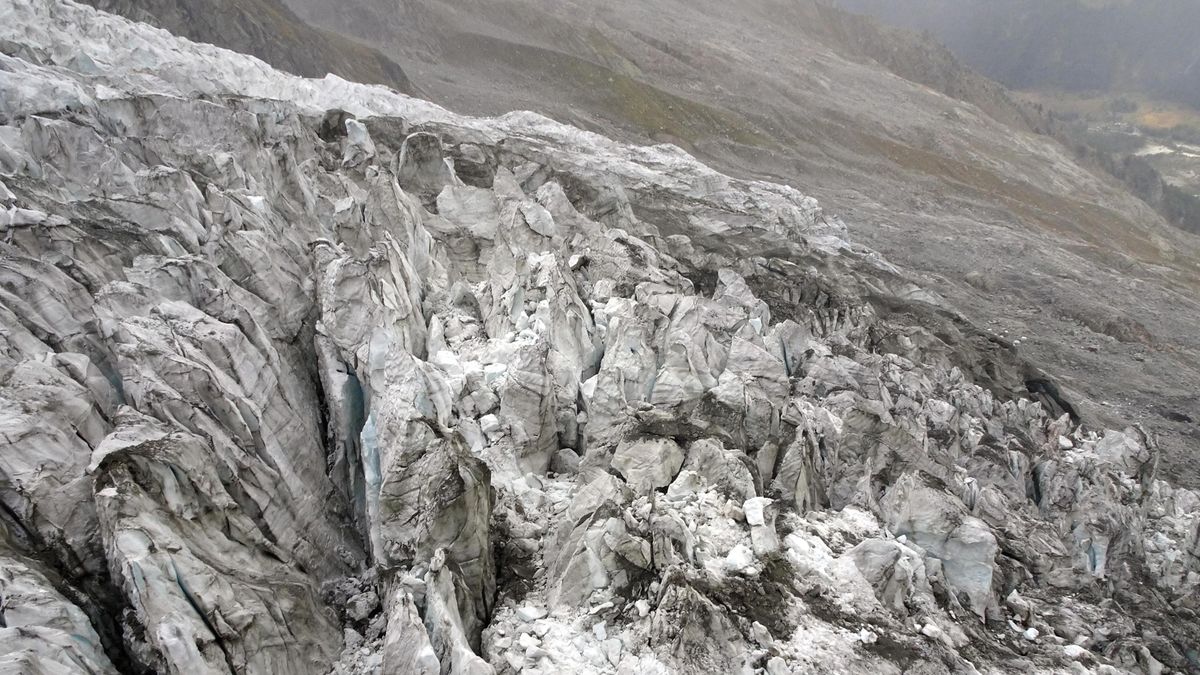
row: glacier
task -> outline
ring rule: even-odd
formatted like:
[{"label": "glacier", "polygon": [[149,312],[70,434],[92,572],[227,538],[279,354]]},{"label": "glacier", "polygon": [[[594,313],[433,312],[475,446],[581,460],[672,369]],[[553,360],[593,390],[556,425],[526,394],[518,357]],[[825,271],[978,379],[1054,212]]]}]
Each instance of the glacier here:
[{"label": "glacier", "polygon": [[853,242],[847,225],[793,187],[725,177],[671,145],[629,146],[523,111],[496,118],[468,118],[380,86],[289,76],[258,61],[62,0],[3,0],[0,20],[0,673],[428,673],[1185,672],[1199,668],[1200,496],[1157,478],[1155,441],[1140,429],[1087,429],[1062,401],[1025,385],[1045,375],[875,252]]}]

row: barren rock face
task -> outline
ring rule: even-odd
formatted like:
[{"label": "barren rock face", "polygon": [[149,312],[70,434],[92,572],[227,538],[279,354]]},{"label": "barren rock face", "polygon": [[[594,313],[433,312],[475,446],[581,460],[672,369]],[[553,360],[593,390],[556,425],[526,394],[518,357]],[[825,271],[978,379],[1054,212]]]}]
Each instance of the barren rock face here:
[{"label": "barren rock face", "polygon": [[467,119],[382,88],[285,76],[250,58],[195,44],[61,0],[15,0],[0,7],[0,399],[0,523],[0,672],[473,673],[886,672],[1186,670],[1195,664],[1200,496],[1155,479],[1155,443],[1138,430],[1088,430],[1010,387],[1034,371],[870,251],[846,241],[842,225],[792,188],[725,178],[671,146],[629,147],[529,114]]}]

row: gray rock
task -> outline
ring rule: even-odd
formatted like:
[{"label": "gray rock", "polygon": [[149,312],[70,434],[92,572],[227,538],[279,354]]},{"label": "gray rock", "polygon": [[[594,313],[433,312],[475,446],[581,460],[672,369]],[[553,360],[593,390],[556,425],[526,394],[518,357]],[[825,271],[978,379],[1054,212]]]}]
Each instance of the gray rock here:
[{"label": "gray rock", "polygon": [[664,589],[663,596],[651,622],[652,639],[657,645],[675,658],[681,667],[698,672],[721,672],[732,673],[751,672],[747,658],[748,650],[742,635],[720,608],[688,586],[672,585]]},{"label": "gray rock", "polygon": [[683,451],[674,440],[663,438],[624,442],[616,449],[611,464],[625,479],[636,492],[646,492],[670,485],[683,465],[684,457]]},{"label": "gray rock", "polygon": [[740,451],[726,449],[718,439],[702,439],[687,446],[687,459],[682,467],[703,478],[706,483],[722,490],[733,501],[744,501],[754,498],[757,494],[754,477],[750,469],[750,460]]},{"label": "gray rock", "polygon": [[576,473],[579,468],[581,459],[575,451],[569,448],[562,448],[557,451],[551,459],[550,470],[555,473],[568,475]]},{"label": "gray rock", "polygon": [[779,542],[776,532],[776,523],[777,509],[771,499],[756,497],[746,501],[743,506],[743,510],[747,523],[751,529],[751,538],[754,551],[758,557],[773,553],[779,549]]},{"label": "gray rock", "polygon": [[397,156],[395,170],[396,178],[404,189],[416,194],[438,195],[444,187],[460,184],[451,167],[444,156],[441,141],[435,134],[425,133],[415,133],[405,139]]},{"label": "gray rock", "polygon": [[371,617],[380,606],[380,602],[378,596],[374,591],[369,590],[356,595],[349,599],[346,609],[346,613],[348,617],[355,621],[364,621]]}]

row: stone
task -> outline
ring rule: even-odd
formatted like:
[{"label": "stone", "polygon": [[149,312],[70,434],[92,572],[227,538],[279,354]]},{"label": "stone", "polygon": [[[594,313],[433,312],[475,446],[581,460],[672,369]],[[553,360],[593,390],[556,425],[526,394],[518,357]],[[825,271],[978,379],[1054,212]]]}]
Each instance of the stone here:
[{"label": "stone", "polygon": [[656,438],[626,442],[619,445],[613,456],[612,465],[625,479],[636,492],[647,492],[669,486],[682,467],[684,459],[684,453],[677,443],[668,438]]},{"label": "stone", "polygon": [[746,501],[743,505],[743,511],[747,522],[751,528],[751,537],[755,554],[759,556],[769,555],[779,549],[780,544],[776,533],[775,522],[777,510],[772,499],[766,498],[756,497]]},{"label": "stone", "polygon": [[601,641],[602,649],[609,664],[615,667],[620,663],[622,655],[624,651],[624,644],[618,639],[605,639]]},{"label": "stone", "polygon": [[517,608],[516,613],[518,618],[523,621],[529,623],[545,617],[547,613],[545,609],[540,607],[533,607],[527,605]]},{"label": "stone", "polygon": [[670,585],[663,591],[662,600],[655,611],[651,626],[651,638],[679,660],[682,667],[690,672],[741,672],[748,661],[749,651],[742,636],[720,609],[694,590],[686,586]]},{"label": "stone", "polygon": [[367,591],[350,598],[346,610],[347,615],[352,619],[356,621],[364,621],[370,617],[379,607],[379,599],[377,595],[374,591]]},{"label": "stone", "polygon": [[553,473],[569,475],[577,472],[580,466],[581,458],[575,451],[570,448],[561,448],[555,452],[554,456],[551,458],[550,469]]},{"label": "stone", "polygon": [[750,460],[740,451],[726,449],[720,441],[713,439],[701,439],[691,444],[687,450],[687,458],[682,469],[689,471],[702,478],[707,484],[715,486],[734,500],[747,500],[757,496],[753,474],[749,468]]},{"label": "stone", "polygon": [[347,122],[355,119],[354,115],[344,110],[337,108],[326,111],[318,128],[317,134],[320,139],[328,143],[334,143],[347,135]]},{"label": "stone", "polygon": [[520,635],[518,642],[521,647],[527,650],[536,647],[540,644],[540,640],[532,635],[527,633]]},{"label": "stone", "polygon": [[756,643],[765,648],[769,648],[774,644],[774,640],[767,628],[757,621],[751,625],[751,634]]},{"label": "stone", "polygon": [[775,656],[768,659],[766,667],[768,675],[792,675],[791,669],[787,667],[786,661],[778,656]]},{"label": "stone", "polygon": [[343,167],[350,168],[357,167],[373,159],[376,154],[376,148],[365,125],[353,119],[346,119],[344,123],[346,130],[344,145],[345,147],[342,162]]},{"label": "stone", "polygon": [[755,558],[752,551],[744,545],[738,545],[731,550],[726,557],[724,563],[725,568],[731,572],[742,574],[748,574],[752,572],[754,568]]},{"label": "stone", "polygon": [[356,650],[363,645],[364,639],[362,635],[356,631],[350,628],[345,628],[343,632],[345,638],[343,638],[346,650]]},{"label": "stone", "polygon": [[871,584],[880,603],[896,612],[907,612],[908,607],[930,606],[935,603],[925,564],[920,553],[907,546],[899,537],[898,540],[869,539],[856,545],[847,554],[867,582]]},{"label": "stone", "polygon": [[459,181],[444,156],[441,141],[435,134],[420,132],[409,135],[404,141],[396,158],[395,175],[401,187],[415,193],[436,196],[444,187],[456,185]]}]

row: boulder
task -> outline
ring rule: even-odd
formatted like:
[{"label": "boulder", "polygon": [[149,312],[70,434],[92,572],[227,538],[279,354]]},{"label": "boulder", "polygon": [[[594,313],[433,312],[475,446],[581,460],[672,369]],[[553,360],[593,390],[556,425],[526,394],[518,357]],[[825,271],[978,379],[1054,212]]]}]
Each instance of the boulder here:
[{"label": "boulder", "polygon": [[663,438],[650,438],[640,440],[623,442],[617,448],[612,459],[612,467],[618,471],[636,493],[645,493],[669,486],[682,467],[684,460],[684,452],[674,440]]}]

